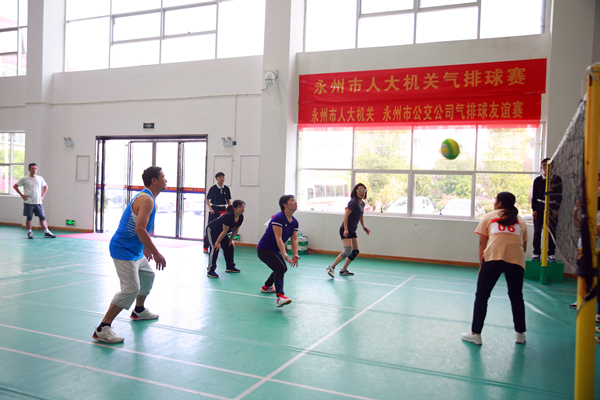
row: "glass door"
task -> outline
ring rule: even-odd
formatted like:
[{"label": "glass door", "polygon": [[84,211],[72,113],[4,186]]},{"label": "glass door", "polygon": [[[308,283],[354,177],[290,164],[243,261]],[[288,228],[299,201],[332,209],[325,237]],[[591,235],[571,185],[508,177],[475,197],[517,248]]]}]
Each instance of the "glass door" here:
[{"label": "glass door", "polygon": [[142,178],[143,171],[150,166],[155,165],[161,167],[167,180],[167,189],[159,194],[156,199],[157,210],[153,235],[160,237],[201,240],[204,236],[204,208],[206,169],[206,139],[187,140],[183,139],[172,140],[166,139],[134,140],[106,139],[98,141],[97,158],[98,163],[96,189],[96,232],[113,232],[117,229],[122,213],[129,202],[145,187]]},{"label": "glass door", "polygon": [[129,156],[128,141],[115,140],[106,142],[105,147],[106,152],[105,159],[105,203],[103,223],[104,223],[104,232],[115,232],[117,228],[124,210],[128,203],[128,164]]},{"label": "glass door", "polygon": [[204,239],[204,231],[205,190],[206,174],[206,142],[182,142],[183,151],[182,154],[182,189],[183,211],[181,223],[181,237],[193,239]]},{"label": "glass door", "polygon": [[178,230],[180,210],[179,193],[178,188],[181,186],[178,184],[179,170],[179,148],[180,146],[178,142],[157,142],[155,145],[155,161],[154,165],[161,167],[167,180],[167,188],[157,196],[156,201],[157,210],[155,220],[154,231],[154,235],[168,237],[179,237]]}]

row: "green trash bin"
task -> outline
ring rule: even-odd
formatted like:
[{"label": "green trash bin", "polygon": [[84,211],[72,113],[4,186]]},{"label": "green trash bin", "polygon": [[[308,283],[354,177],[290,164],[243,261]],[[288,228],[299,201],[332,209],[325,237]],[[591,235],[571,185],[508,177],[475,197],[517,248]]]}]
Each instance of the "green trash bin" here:
[{"label": "green trash bin", "polygon": [[[304,255],[308,254],[308,237],[306,236],[299,236],[298,239],[298,255]],[[292,253],[292,249],[291,240],[290,238],[286,244],[286,249],[288,254],[291,255]]]}]

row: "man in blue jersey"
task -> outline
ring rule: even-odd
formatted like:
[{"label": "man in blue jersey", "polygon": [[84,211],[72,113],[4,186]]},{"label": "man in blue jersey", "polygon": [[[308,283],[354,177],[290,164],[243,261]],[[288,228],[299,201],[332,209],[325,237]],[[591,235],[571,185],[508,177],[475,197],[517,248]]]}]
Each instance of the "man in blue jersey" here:
[{"label": "man in blue jersey", "polygon": [[167,181],[161,168],[154,166],[148,168],[143,172],[142,177],[145,187],[128,205],[124,212],[119,225],[110,242],[110,253],[115,265],[120,282],[121,290],[114,297],[108,310],[101,323],[94,331],[93,338],[106,343],[123,343],[124,338],[116,335],[111,326],[112,322],[123,309],[129,309],[135,300],[136,305],[130,316],[131,320],[146,320],[157,319],[158,315],[151,312],[144,307],[144,302],[152,287],[155,274],[148,262],[154,258],[156,265],[156,269],[161,270],[166,267],[166,262],[151,240],[150,233],[153,229],[156,210],[155,200],[157,195],[166,188]]},{"label": "man in blue jersey", "polygon": [[[260,260],[263,262],[273,271],[260,290],[264,293],[277,293],[276,306],[281,307],[292,302],[292,300],[285,296],[283,288],[284,284],[284,275],[287,270],[286,261],[293,267],[297,267],[300,258],[298,255],[298,221],[293,217],[293,213],[297,210],[297,203],[293,195],[284,195],[279,200],[279,204],[281,211],[272,217],[266,230],[257,247],[257,254]],[[285,243],[291,238],[292,248],[292,258],[289,257],[285,249]]]}]

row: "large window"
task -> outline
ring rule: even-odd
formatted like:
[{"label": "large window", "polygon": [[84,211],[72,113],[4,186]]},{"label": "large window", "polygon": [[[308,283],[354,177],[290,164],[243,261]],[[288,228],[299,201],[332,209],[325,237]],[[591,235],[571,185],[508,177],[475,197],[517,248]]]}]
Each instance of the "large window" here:
[{"label": "large window", "polygon": [[211,59],[259,55],[263,53],[264,40],[265,0],[67,0],[65,71],[76,71]]},{"label": "large window", "polygon": [[24,164],[25,156],[25,134],[12,132],[10,133],[0,133],[0,194],[14,194],[13,185],[25,175],[25,168]]},{"label": "large window", "polygon": [[27,65],[27,24],[28,0],[2,0],[0,3],[0,77],[26,75]]},{"label": "large window", "polygon": [[399,45],[472,39],[504,37],[539,34],[544,32],[545,10],[545,0],[354,0],[306,0],[305,51],[318,51]]},{"label": "large window", "polygon": [[[480,218],[483,214],[492,210],[495,196],[502,191],[510,191],[515,195],[520,213],[525,216],[530,215],[529,196],[533,179],[541,160],[542,138],[542,127],[441,126],[370,130],[355,128],[302,128],[299,133],[298,184],[297,196],[300,210],[343,212],[349,200],[350,192],[356,183],[363,183],[368,187],[367,211],[395,215],[438,216],[463,219]],[[440,150],[442,142],[450,137],[460,144],[460,154],[455,160],[443,158]]]}]

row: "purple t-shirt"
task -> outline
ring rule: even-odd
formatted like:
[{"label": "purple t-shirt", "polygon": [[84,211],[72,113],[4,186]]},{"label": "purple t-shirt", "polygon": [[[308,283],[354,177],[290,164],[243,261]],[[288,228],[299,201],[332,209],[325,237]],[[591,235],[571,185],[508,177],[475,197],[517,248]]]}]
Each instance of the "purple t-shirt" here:
[{"label": "purple t-shirt", "polygon": [[278,252],[280,251],[273,231],[273,224],[282,228],[282,240],[284,245],[294,232],[298,230],[299,225],[297,220],[293,216],[291,224],[283,212],[279,212],[273,216],[269,224],[257,246],[257,250],[269,249]]}]

